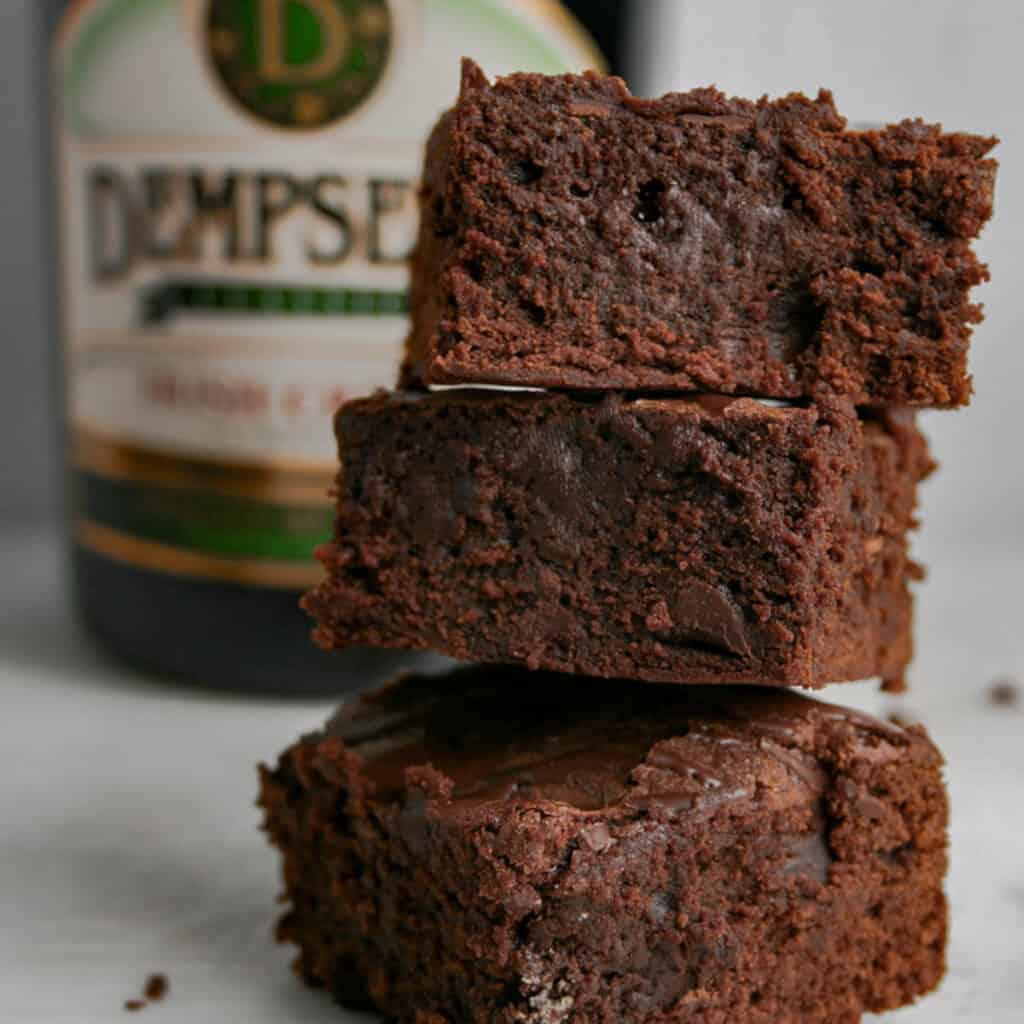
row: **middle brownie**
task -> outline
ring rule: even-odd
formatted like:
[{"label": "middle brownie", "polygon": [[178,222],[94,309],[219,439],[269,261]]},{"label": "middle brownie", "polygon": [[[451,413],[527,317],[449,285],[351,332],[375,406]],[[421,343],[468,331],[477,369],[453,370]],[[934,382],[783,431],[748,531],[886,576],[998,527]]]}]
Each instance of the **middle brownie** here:
[{"label": "middle brownie", "polygon": [[462,391],[382,394],[343,406],[335,421],[341,456],[335,541],[318,552],[329,576],[303,603],[318,622],[315,638],[326,648],[363,645],[430,649],[462,659],[666,682],[750,682],[817,687],[835,681],[900,677],[911,655],[911,601],[906,580],[916,571],[907,554],[907,530],[912,526],[916,485],[932,467],[926,445],[908,413],[887,412],[861,418],[845,403],[804,408],[714,397],[659,399],[611,396],[595,401],[564,394]]}]

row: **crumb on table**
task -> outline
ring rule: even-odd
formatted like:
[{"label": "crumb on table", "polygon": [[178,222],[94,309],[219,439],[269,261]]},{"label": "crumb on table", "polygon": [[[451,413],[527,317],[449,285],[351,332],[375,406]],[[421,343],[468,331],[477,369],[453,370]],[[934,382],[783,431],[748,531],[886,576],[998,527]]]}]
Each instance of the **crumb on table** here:
[{"label": "crumb on table", "polygon": [[152,1003],[162,1001],[166,996],[169,990],[169,982],[167,976],[163,973],[154,973],[147,976],[141,998],[131,998],[126,1000],[123,1005],[125,1010],[129,1012],[137,1012],[143,1010]]},{"label": "crumb on table", "polygon": [[166,975],[162,973],[156,973],[150,975],[147,980],[144,991],[145,998],[149,1001],[161,1001],[166,995],[169,989],[169,984]]},{"label": "crumb on table", "polygon": [[1014,706],[1020,702],[1020,684],[1015,678],[1008,676],[1000,676],[991,683],[988,692],[988,697],[991,704],[1002,707]]}]

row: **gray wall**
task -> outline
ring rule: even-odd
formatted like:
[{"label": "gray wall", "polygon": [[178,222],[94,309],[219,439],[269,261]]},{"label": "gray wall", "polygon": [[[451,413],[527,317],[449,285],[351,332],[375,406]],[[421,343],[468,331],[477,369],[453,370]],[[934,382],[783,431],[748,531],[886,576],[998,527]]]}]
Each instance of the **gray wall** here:
[{"label": "gray wall", "polygon": [[0,414],[0,518],[37,519],[55,515],[56,451],[56,425],[51,392],[51,349],[46,325],[48,304],[52,299],[43,269],[45,244],[41,221],[45,182],[41,156],[43,55],[37,50],[41,34],[34,30],[39,8],[38,0],[0,0],[0,122],[4,135],[0,168]]},{"label": "gray wall", "polygon": [[955,413],[929,412],[921,418],[942,468],[924,488],[921,534],[915,546],[923,560],[940,568],[949,549],[996,543],[1019,552],[1024,544],[1024,442],[1020,396],[1024,387],[1024,277],[1019,249],[1024,215],[1024,63],[1019,52],[1024,35],[1024,4],[1017,0],[808,0],[640,0],[658,30],[637,41],[646,59],[636,63],[643,91],[656,92],[714,83],[731,94],[752,96],[831,87],[840,110],[853,120],[886,121],[919,116],[949,128],[1000,135],[996,213],[978,249],[991,266],[992,282],[976,291],[988,318],[976,331],[971,357],[976,393],[971,407]]}]

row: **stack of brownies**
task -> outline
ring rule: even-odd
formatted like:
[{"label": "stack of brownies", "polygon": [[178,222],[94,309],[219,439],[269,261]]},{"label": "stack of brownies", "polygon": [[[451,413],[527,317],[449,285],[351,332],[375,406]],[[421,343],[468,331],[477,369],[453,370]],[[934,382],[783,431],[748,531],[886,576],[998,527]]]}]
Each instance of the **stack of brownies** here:
[{"label": "stack of brownies", "polygon": [[299,971],[340,998],[410,1024],[843,1023],[908,1002],[936,986],[944,970],[947,807],[939,755],[920,727],[901,728],[785,690],[877,676],[898,686],[911,655],[913,562],[907,556],[918,482],[933,468],[911,406],[954,407],[969,399],[966,348],[979,312],[967,292],[987,275],[970,244],[992,212],[994,141],[912,121],[869,132],[849,131],[827,95],[744,102],[709,89],[639,100],[615,77],[515,75],[492,84],[467,62],[458,104],[440,120],[428,146],[413,286],[414,323],[400,390],[347,404],[335,420],[341,456],[336,540],[320,553],[329,578],[306,599],[321,645],[424,648],[478,663],[435,678],[409,677],[343,707],[325,729],[298,742],[262,778],[268,831],[283,853],[289,910],[280,933],[300,946]]}]

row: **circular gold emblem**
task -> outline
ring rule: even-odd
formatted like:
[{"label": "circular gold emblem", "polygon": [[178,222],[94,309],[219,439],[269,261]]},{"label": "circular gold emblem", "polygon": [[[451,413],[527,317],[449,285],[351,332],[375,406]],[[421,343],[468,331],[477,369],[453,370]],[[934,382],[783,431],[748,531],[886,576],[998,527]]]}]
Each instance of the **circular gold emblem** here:
[{"label": "circular gold emblem", "polygon": [[207,44],[212,65],[231,96],[249,112],[276,125],[289,128],[316,129],[347,116],[363,104],[379,84],[387,64],[391,48],[392,20],[386,0],[210,0],[206,22]]}]

